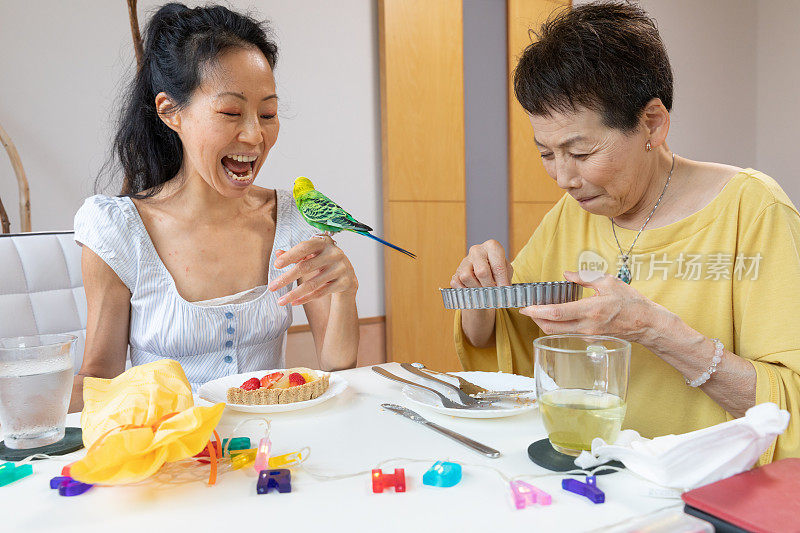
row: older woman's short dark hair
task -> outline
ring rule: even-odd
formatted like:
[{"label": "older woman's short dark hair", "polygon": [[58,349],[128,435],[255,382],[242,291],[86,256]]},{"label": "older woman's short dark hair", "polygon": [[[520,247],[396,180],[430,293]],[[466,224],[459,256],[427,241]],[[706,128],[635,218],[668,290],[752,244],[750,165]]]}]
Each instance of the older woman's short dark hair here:
[{"label": "older woman's short dark hair", "polygon": [[636,5],[618,2],[597,2],[562,11],[547,21],[536,35],[539,39],[526,48],[514,72],[514,88],[517,99],[530,115],[548,116],[555,112],[573,112],[583,107],[599,112],[605,125],[628,132],[636,128],[643,109],[652,98],[660,98],[667,110],[671,110],[673,94],[673,75],[667,54],[654,20]]}]

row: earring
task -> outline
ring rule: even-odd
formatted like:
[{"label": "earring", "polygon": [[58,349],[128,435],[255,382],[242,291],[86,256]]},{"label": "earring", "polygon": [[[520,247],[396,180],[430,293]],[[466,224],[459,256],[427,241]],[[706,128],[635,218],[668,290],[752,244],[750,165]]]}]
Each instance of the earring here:
[{"label": "earring", "polygon": [[651,151],[652,147],[651,146],[651,142],[648,140],[645,145],[645,148],[647,152]]}]

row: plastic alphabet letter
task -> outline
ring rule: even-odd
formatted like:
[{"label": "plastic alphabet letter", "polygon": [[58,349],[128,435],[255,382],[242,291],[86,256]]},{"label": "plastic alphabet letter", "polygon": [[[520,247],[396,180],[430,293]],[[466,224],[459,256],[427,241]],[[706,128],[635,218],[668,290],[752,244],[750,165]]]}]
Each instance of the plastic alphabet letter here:
[{"label": "plastic alphabet letter", "polygon": [[17,466],[12,462],[6,462],[0,466],[0,487],[4,486],[19,480],[32,474],[32,465],[28,464]]},{"label": "plastic alphabet letter", "polygon": [[291,492],[291,472],[287,469],[276,469],[272,470],[262,470],[259,474],[257,485],[257,494],[264,494],[268,493],[270,489],[277,489],[279,493],[286,493]]},{"label": "plastic alphabet letter", "polygon": [[450,462],[436,461],[431,468],[424,473],[423,478],[423,484],[432,486],[445,487],[450,487],[454,486],[460,482],[462,478],[462,469],[460,464]]},{"label": "plastic alphabet letter", "polygon": [[[246,450],[250,448],[251,442],[248,437],[238,437],[231,439],[223,439],[221,447],[224,450],[227,443],[230,440],[227,450],[229,455],[232,455],[236,451]],[[207,447],[204,447],[195,457],[209,457],[209,453]],[[212,445],[216,445],[216,441],[211,441]]]},{"label": "plastic alphabet letter", "polygon": [[510,486],[514,503],[517,509],[523,509],[528,506],[532,505],[536,503],[546,506],[551,504],[552,500],[550,494],[539,489],[538,488],[523,481],[511,481]]},{"label": "plastic alphabet letter", "polygon": [[297,451],[273,457],[270,457],[268,463],[270,468],[277,468],[296,465],[302,461],[303,457],[302,451]]},{"label": "plastic alphabet letter", "polygon": [[387,488],[394,487],[395,492],[406,492],[406,484],[404,470],[405,469],[400,468],[395,469],[394,474],[385,474],[379,469],[372,469],[372,485],[373,493],[382,493]]},{"label": "plastic alphabet letter", "polygon": [[269,460],[271,449],[271,442],[269,436],[265,436],[260,441],[257,450],[254,463],[253,465],[256,472],[261,472],[269,468]]},{"label": "plastic alphabet letter", "polygon": [[566,490],[585,497],[596,504],[604,503],[605,499],[604,493],[596,485],[596,480],[595,476],[587,476],[585,483],[575,479],[568,478],[562,480],[562,488]]},{"label": "plastic alphabet letter", "polygon": [[81,495],[93,487],[93,485],[80,482],[74,480],[70,477],[66,476],[58,476],[50,479],[50,489],[58,489],[60,495],[68,497]]},{"label": "plastic alphabet letter", "polygon": [[231,460],[232,468],[236,470],[252,465],[254,463],[256,456],[256,450],[254,449],[238,453],[234,455]]},{"label": "plastic alphabet letter", "polygon": [[[232,439],[231,438],[227,448],[229,452],[237,450],[243,450],[250,449],[251,445],[251,440],[247,437],[237,437]],[[229,439],[224,439],[222,445],[224,450],[225,446]]]}]

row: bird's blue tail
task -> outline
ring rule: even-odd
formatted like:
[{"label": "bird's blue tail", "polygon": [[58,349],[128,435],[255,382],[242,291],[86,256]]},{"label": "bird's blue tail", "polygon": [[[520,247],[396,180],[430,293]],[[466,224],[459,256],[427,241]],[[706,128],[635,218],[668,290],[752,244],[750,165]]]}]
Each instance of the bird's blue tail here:
[{"label": "bird's blue tail", "polygon": [[356,233],[363,235],[379,242],[386,246],[401,252],[413,258],[417,258],[415,254],[386,241],[370,233],[366,232],[356,231]]}]

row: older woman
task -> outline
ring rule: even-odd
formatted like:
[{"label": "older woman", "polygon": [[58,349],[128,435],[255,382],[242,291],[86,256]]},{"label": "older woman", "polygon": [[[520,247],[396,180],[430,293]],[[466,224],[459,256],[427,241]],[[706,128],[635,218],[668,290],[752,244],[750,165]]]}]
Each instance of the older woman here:
[{"label": "older woman", "polygon": [[[500,244],[492,240],[471,248],[452,278],[452,287],[474,287],[565,278],[594,291],[578,302],[513,310],[474,310],[457,313],[455,343],[464,368],[532,374],[532,340],[544,334],[575,333],[613,335],[633,343],[626,425],[649,437],[699,429],[737,417],[758,402],[774,402],[793,414],[789,428],[761,458],[762,463],[800,453],[800,333],[795,322],[800,314],[800,214],[775,180],[755,170],[691,160],[675,155],[667,145],[673,85],[671,66],[654,22],[636,5],[602,3],[585,5],[559,15],[543,26],[538,40],[526,49],[514,73],[515,94],[530,116],[535,141],[547,172],[566,193],[547,215],[511,264]],[[585,265],[604,265],[612,274],[590,270]]]}]

